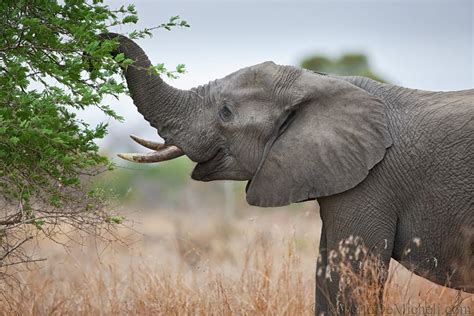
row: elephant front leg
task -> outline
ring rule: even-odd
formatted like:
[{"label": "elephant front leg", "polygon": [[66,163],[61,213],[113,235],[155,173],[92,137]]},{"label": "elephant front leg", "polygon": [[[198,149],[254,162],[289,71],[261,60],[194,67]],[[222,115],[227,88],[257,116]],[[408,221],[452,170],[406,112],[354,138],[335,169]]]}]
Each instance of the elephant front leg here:
[{"label": "elephant front leg", "polygon": [[373,247],[367,246],[359,237],[350,237],[341,241],[337,246],[336,251],[331,251],[328,255],[328,259],[326,276],[329,280],[329,292],[334,304],[337,315],[369,315],[367,314],[380,315],[383,311],[383,294],[385,282],[387,278],[390,256],[382,254]]},{"label": "elephant front leg", "polygon": [[[354,262],[348,263],[352,266],[348,269],[343,262],[339,260],[334,251],[330,251],[331,247],[329,249],[325,231],[323,225],[320,242],[319,253],[316,270],[316,290],[315,315],[347,315],[358,314],[357,309],[357,304],[351,300],[347,300],[352,296],[348,288],[342,283],[345,277],[344,272],[352,272],[358,270],[358,264]],[[341,280],[341,273],[344,278]]]},{"label": "elephant front leg", "polygon": [[329,273],[329,270],[327,270],[327,244],[326,235],[324,231],[324,225],[322,228],[320,241],[319,248],[319,252],[316,269],[316,285],[315,310],[315,315],[334,315],[336,310],[335,306],[331,300],[331,291],[329,291],[330,282],[327,273]]},{"label": "elephant front leg", "polygon": [[394,226],[388,231],[380,230],[376,233],[367,234],[363,230],[349,229],[351,223],[347,223],[345,231],[334,229],[329,225],[323,224],[320,246],[320,254],[318,259],[316,275],[317,284],[316,291],[316,315],[341,315],[364,314],[381,314],[383,306],[382,301],[384,284],[388,273],[388,268],[391,256],[394,234]]}]

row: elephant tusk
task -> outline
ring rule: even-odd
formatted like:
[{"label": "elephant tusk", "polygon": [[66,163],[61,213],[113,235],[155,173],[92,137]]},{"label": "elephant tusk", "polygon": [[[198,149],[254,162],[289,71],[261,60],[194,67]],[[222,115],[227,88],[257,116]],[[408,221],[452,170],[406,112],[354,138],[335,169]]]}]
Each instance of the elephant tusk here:
[{"label": "elephant tusk", "polygon": [[122,153],[116,154],[121,158],[129,161],[141,163],[151,163],[165,161],[173,159],[184,155],[184,152],[179,148],[175,146],[168,146],[159,150],[152,152],[142,154],[140,153]]},{"label": "elephant tusk", "polygon": [[130,136],[134,141],[143,146],[150,149],[155,150],[160,150],[167,147],[165,144],[157,142],[146,140],[138,137],[134,135],[130,135]]}]

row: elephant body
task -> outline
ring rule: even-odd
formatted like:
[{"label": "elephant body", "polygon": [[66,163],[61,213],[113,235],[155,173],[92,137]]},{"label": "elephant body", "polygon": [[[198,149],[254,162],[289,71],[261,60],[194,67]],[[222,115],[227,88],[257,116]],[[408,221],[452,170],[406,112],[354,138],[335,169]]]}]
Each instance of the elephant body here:
[{"label": "elephant body", "polygon": [[[128,154],[120,156],[136,162],[156,162],[171,159],[184,154],[197,163],[191,178],[202,181],[227,180],[247,181],[246,197],[249,204],[265,207],[277,206],[317,199],[320,205],[320,213],[323,222],[317,272],[316,313],[343,313],[357,305],[341,306],[343,277],[328,265],[332,250],[337,250],[340,242],[351,237],[360,239],[369,252],[380,258],[381,278],[382,283],[391,257],[416,273],[440,284],[474,293],[474,90],[451,92],[433,92],[414,90],[381,83],[362,77],[336,77],[267,62],[239,70],[225,77],[188,91],[175,89],[147,69],[152,65],[145,53],[135,42],[121,35],[111,33],[100,35],[103,40],[116,41],[118,45],[113,54],[121,53],[135,62],[124,70],[131,95],[138,110],[166,141],[163,145],[133,137],[137,142],[156,151],[146,154]],[[356,256],[351,259],[355,272],[359,274]]]},{"label": "elephant body", "polygon": [[[474,293],[474,100],[474,90],[450,92],[433,92],[414,90],[376,82],[362,77],[348,77],[344,79],[382,99],[385,103],[388,124],[393,143],[387,150],[384,159],[371,169],[367,178],[355,187],[342,193],[318,199],[323,226],[320,247],[321,258],[317,270],[326,268],[328,251],[338,248],[339,242],[352,236],[361,237],[366,247],[379,255],[387,269],[391,257],[413,272],[439,284]],[[329,281],[321,271],[318,275],[318,298],[319,312],[333,313],[337,305],[338,279],[337,273]],[[327,294],[320,291],[328,291],[333,302],[326,302]]]}]

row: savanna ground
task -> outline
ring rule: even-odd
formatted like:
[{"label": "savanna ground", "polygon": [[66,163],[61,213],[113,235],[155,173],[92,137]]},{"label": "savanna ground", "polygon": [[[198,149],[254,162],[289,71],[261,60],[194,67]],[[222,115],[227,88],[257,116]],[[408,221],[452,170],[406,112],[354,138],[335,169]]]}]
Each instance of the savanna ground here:
[{"label": "savanna ground", "polygon": [[[47,258],[44,262],[8,272],[16,279],[13,287],[4,287],[0,304],[1,315],[216,315],[309,315],[314,313],[314,278],[320,227],[319,215],[312,202],[299,208],[286,210],[241,210],[234,217],[223,216],[221,210],[201,212],[196,216],[191,209],[179,212],[163,209],[129,212],[127,228],[119,229],[112,238],[119,236],[121,241],[112,243],[95,239],[57,237],[58,243],[43,239],[33,246],[37,256]],[[384,294],[384,314],[427,315],[468,315],[474,313],[474,296],[435,285],[412,274],[392,261],[389,281]],[[366,315],[370,312],[371,299],[362,297],[368,292],[361,291],[361,301],[366,300]]]}]

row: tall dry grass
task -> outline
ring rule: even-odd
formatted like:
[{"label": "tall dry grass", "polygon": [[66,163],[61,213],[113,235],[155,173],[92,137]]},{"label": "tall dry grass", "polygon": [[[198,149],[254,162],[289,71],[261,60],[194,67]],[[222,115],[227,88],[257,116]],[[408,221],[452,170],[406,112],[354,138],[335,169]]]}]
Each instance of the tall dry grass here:
[{"label": "tall dry grass", "polygon": [[[304,210],[263,212],[257,217],[244,216],[230,221],[214,214],[203,214],[198,217],[185,213],[175,214],[164,212],[154,215],[139,216],[134,226],[135,234],[128,229],[118,232],[125,243],[107,243],[89,239],[81,246],[75,244],[74,240],[63,240],[68,247],[66,252],[61,242],[56,245],[44,240],[36,245],[38,255],[49,257],[45,263],[19,271],[10,271],[17,280],[15,287],[3,287],[0,309],[2,315],[286,315],[309,315],[314,313],[314,276],[320,226],[317,213]],[[411,274],[396,264],[392,264],[388,284],[384,293],[384,313],[388,315],[399,314],[397,310],[411,316],[416,306],[434,306],[443,314],[456,308],[457,315],[466,315],[467,311],[474,312],[474,300],[472,296],[438,286]],[[373,288],[367,291],[360,290],[358,299],[370,309]],[[362,290],[365,282],[363,278],[353,280]]]}]

